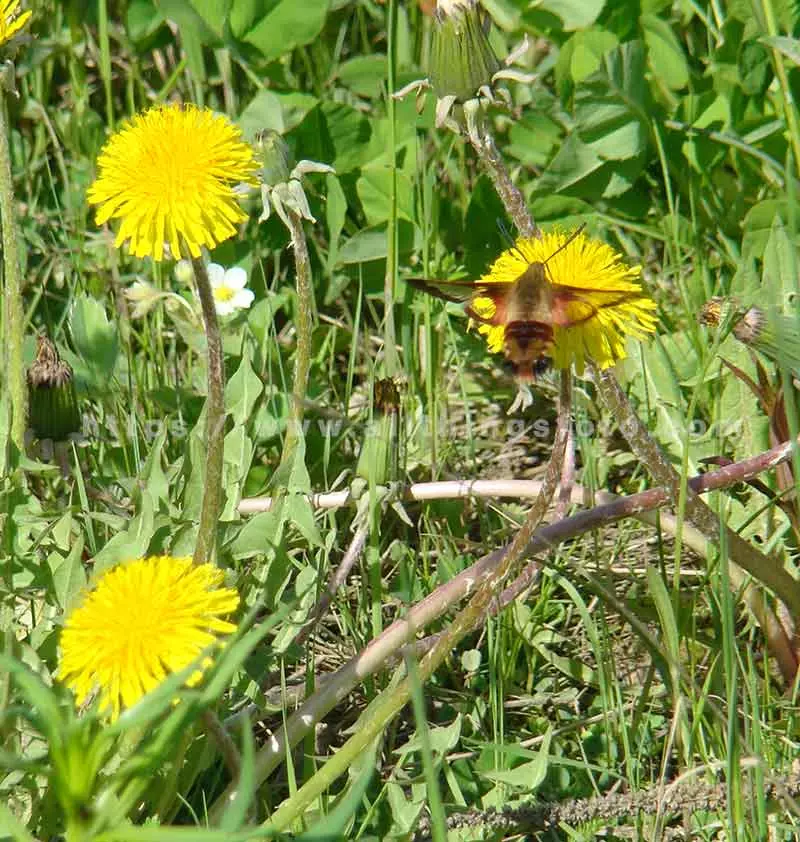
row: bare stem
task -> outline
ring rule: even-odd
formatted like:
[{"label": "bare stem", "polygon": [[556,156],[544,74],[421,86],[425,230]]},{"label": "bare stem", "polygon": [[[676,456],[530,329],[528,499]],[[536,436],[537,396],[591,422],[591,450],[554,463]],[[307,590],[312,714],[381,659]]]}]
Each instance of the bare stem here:
[{"label": "bare stem", "polygon": [[541,237],[541,231],[536,225],[531,215],[523,195],[513,182],[503,159],[498,150],[493,137],[488,131],[479,136],[473,137],[467,136],[489,175],[497,193],[519,232],[524,237]]},{"label": "bare stem", "polygon": [[[314,300],[309,254],[301,217],[291,209],[287,208],[287,214],[296,270],[296,285],[298,302],[295,326],[297,341],[295,353],[295,365],[287,431],[281,458],[281,467],[291,466],[302,434],[302,423],[311,361]],[[279,471],[279,475],[284,476],[283,471]]]},{"label": "bare stem", "polygon": [[5,369],[11,405],[11,440],[21,453],[24,449],[24,439],[27,420],[27,391],[23,366],[24,310],[22,294],[18,238],[15,214],[8,134],[8,121],[5,97],[0,96],[0,220],[2,226],[3,265],[5,284],[4,297],[5,307],[4,316],[6,365]]},{"label": "bare stem", "polygon": [[210,739],[216,746],[219,751],[232,778],[237,778],[241,769],[241,761],[237,747],[214,711],[207,709],[203,713],[201,718],[206,732]]},{"label": "bare stem", "polygon": [[197,541],[194,554],[194,563],[198,565],[213,560],[218,522],[222,509],[222,481],[225,415],[224,404],[224,374],[222,346],[213,293],[204,262],[201,258],[192,258],[192,264],[202,312],[208,348],[208,395],[206,403],[206,472]]}]

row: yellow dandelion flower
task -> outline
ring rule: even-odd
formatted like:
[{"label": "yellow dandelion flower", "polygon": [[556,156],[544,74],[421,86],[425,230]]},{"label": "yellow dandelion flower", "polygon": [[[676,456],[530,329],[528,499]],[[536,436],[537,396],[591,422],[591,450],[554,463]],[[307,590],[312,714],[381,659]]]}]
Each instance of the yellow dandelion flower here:
[{"label": "yellow dandelion flower", "polygon": [[19,12],[19,0],[0,0],[0,44],[6,43],[26,24],[32,13],[31,11]]},{"label": "yellow dandelion flower", "polygon": [[138,257],[150,255],[155,261],[164,259],[164,245],[169,244],[172,257],[199,257],[203,246],[210,248],[234,235],[236,225],[247,217],[237,202],[236,185],[243,183],[255,186],[258,166],[252,148],[241,139],[241,131],[225,117],[192,105],[170,104],[156,107],[136,116],[108,140],[98,158],[99,176],[88,191],[89,202],[98,205],[96,219],[98,226],[111,219],[121,220],[115,246],[129,240],[131,252]]},{"label": "yellow dandelion flower", "polygon": [[[537,238],[521,238],[498,258],[477,284],[467,311],[479,324],[478,331],[486,336],[489,351],[504,351],[523,377],[532,373],[540,357],[551,356],[556,368],[567,368],[574,363],[579,374],[583,372],[586,360],[591,359],[601,370],[626,357],[625,336],[643,339],[656,328],[655,304],[644,292],[639,282],[641,266],[628,267],[622,261],[622,256],[605,243],[587,237],[582,231],[570,233],[556,231]],[[506,285],[502,294],[493,295],[493,284]]]},{"label": "yellow dandelion flower", "polygon": [[[59,679],[73,690],[78,705],[82,705],[95,690],[99,691],[101,707],[116,719],[121,709],[129,707],[158,686],[170,674],[184,669],[221,635],[235,631],[235,625],[219,618],[237,609],[239,597],[235,590],[221,587],[224,572],[209,563],[193,567],[192,559],[160,556],[141,559],[117,566],[104,573],[80,606],[69,615],[60,638]],[[196,672],[188,683],[195,684],[201,677]]]}]

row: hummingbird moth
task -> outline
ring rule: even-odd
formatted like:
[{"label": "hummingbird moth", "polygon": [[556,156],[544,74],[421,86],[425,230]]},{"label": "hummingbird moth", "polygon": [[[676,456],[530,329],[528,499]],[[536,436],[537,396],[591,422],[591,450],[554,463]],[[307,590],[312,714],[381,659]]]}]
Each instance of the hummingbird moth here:
[{"label": "hummingbird moth", "polygon": [[[518,277],[509,281],[487,281],[433,280],[410,278],[406,282],[416,289],[449,302],[462,303],[469,318],[481,325],[503,328],[503,351],[519,380],[526,382],[534,380],[552,353],[558,331],[578,327],[596,318],[601,311],[646,297],[643,292],[635,289],[581,288],[579,277],[574,284],[555,283],[547,266],[551,259],[570,245],[583,230],[582,225],[544,261],[528,261],[516,245],[517,257],[528,264]],[[493,305],[488,316],[484,306],[476,308],[477,299],[488,299]]]}]

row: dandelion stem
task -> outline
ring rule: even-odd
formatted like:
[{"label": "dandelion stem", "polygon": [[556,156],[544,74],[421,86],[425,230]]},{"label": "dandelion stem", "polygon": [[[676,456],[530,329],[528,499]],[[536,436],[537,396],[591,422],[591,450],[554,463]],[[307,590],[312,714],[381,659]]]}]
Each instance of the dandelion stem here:
[{"label": "dandelion stem", "polygon": [[[281,468],[288,468],[292,465],[298,444],[302,436],[302,426],[311,360],[312,346],[313,313],[315,308],[309,254],[301,217],[292,208],[286,208],[287,215],[296,268],[297,310],[295,325],[297,339],[291,400],[290,404],[287,431],[281,458]],[[279,469],[279,475],[284,477],[284,472]]]},{"label": "dandelion stem", "polygon": [[216,746],[222,756],[229,774],[234,778],[238,778],[241,768],[241,761],[237,747],[214,711],[207,709],[202,714],[202,721],[207,734]]},{"label": "dandelion stem", "polygon": [[513,182],[503,159],[490,132],[486,132],[479,136],[471,137],[467,135],[472,145],[488,173],[497,193],[519,232],[524,237],[541,236],[541,232],[535,223],[523,195]]},{"label": "dandelion stem", "polygon": [[795,618],[800,617],[800,584],[782,567],[766,557],[727,525],[723,524],[714,512],[676,472],[634,411],[610,368],[597,374],[596,381],[599,391],[634,453],[645,465],[656,482],[666,487],[675,506],[685,513],[686,519],[717,547],[723,541],[731,559],[756,579],[774,591],[777,596],[786,603]]},{"label": "dandelion stem", "polygon": [[206,473],[197,540],[193,560],[197,566],[213,559],[218,521],[222,506],[222,479],[225,417],[224,404],[224,373],[222,347],[212,288],[204,262],[201,258],[192,258],[192,264],[202,312],[208,348],[208,395],[206,403]]},{"label": "dandelion stem", "polygon": [[3,299],[5,303],[3,318],[5,331],[6,364],[5,369],[11,405],[11,440],[19,451],[23,452],[27,415],[27,394],[23,361],[24,321],[24,308],[22,296],[19,248],[14,208],[14,200],[8,137],[8,117],[5,97],[0,96],[0,221],[2,225],[3,271],[5,286]]}]

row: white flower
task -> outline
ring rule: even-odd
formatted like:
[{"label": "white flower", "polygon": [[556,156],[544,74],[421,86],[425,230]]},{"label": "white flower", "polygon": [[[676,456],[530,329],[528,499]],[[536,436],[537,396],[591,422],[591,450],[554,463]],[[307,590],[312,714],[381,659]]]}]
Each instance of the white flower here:
[{"label": "white flower", "polygon": [[221,316],[231,315],[238,309],[249,309],[254,299],[254,293],[246,287],[247,277],[245,270],[238,266],[227,270],[220,264],[211,263],[206,267],[212,288],[217,314]]}]

